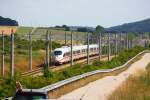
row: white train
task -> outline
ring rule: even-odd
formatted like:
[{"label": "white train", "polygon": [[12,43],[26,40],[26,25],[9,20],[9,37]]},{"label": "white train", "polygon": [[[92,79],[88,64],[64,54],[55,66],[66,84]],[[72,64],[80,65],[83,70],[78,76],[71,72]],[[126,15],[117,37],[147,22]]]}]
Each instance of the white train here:
[{"label": "white train", "polygon": [[[71,57],[70,54],[71,56],[71,47],[65,46],[63,46],[63,47],[55,49],[53,52],[52,57],[53,62],[56,64],[62,64],[70,61]],[[87,56],[87,45],[81,45],[79,46],[73,46],[73,60],[77,60],[83,58]],[[89,54],[90,56],[95,55],[99,54],[98,53],[99,48],[97,44],[91,44],[93,45],[89,45]]]}]

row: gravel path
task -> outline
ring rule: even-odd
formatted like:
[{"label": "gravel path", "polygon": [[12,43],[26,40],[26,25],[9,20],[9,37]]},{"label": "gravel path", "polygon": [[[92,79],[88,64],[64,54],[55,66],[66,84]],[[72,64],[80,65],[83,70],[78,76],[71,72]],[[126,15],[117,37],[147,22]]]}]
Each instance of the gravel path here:
[{"label": "gravel path", "polygon": [[57,99],[60,100],[107,100],[107,97],[118,87],[130,76],[128,75],[137,75],[137,72],[142,71],[144,71],[146,67],[150,61],[150,53],[146,53],[141,59],[131,65],[130,68],[129,68],[125,71],[116,76],[108,76],[93,82],[92,82],[85,86],[75,90]]}]

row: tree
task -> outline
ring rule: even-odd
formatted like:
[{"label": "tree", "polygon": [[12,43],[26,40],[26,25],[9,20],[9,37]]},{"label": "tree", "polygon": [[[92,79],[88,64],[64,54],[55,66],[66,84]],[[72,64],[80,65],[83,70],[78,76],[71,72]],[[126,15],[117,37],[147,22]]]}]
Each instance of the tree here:
[{"label": "tree", "polygon": [[105,30],[104,27],[103,27],[99,25],[97,25],[96,30],[97,33],[102,32],[102,33],[106,31]]},{"label": "tree", "polygon": [[76,31],[81,32],[87,32],[88,31],[86,27],[80,27],[76,29],[78,30]]},{"label": "tree", "polygon": [[0,17],[0,25],[3,26],[18,26],[18,22],[9,18],[5,18],[1,16]]},{"label": "tree", "polygon": [[62,28],[66,29],[64,30],[66,31],[70,31],[70,28],[66,25],[62,25]]}]

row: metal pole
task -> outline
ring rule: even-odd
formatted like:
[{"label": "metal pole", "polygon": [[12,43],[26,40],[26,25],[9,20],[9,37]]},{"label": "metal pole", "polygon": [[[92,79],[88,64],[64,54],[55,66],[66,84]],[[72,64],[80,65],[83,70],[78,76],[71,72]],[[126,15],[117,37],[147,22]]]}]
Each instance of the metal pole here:
[{"label": "metal pole", "polygon": [[128,33],[126,33],[126,49],[130,48],[129,47],[129,45],[128,42],[129,44],[128,37]]},{"label": "metal pole", "polygon": [[121,50],[123,49],[122,46],[123,48],[122,44],[123,46],[122,42],[122,33],[120,33],[120,39],[119,48],[119,52],[121,52]]},{"label": "metal pole", "polygon": [[73,32],[71,32],[71,68],[73,65]]},{"label": "metal pole", "polygon": [[105,34],[105,43],[106,41],[105,48],[105,55],[109,54],[108,53],[108,48],[107,45],[108,47],[108,42],[107,37],[108,39],[106,32]]},{"label": "metal pole", "polygon": [[108,33],[108,61],[110,61],[110,33]]},{"label": "metal pole", "polygon": [[2,70],[1,68],[2,77],[4,77],[5,70],[4,61],[5,50],[3,49],[5,48],[4,41],[4,32],[2,30]]},{"label": "metal pole", "polygon": [[11,79],[14,77],[14,35],[13,30],[11,30],[10,43],[11,50],[10,51],[10,70],[11,72],[10,71]]},{"label": "metal pole", "polygon": [[87,65],[89,65],[89,33],[87,33]]},{"label": "metal pole", "polygon": [[118,44],[117,33],[115,33],[115,57],[117,57],[118,51]]},{"label": "metal pole", "polygon": [[67,44],[67,35],[65,31],[65,47]]},{"label": "metal pole", "polygon": [[32,32],[29,32],[29,69],[31,72],[32,68]]},{"label": "metal pole", "polygon": [[45,70],[48,70],[49,64],[49,34],[47,29],[46,38],[46,64],[45,68],[46,66]]},{"label": "metal pole", "polygon": [[50,48],[50,53],[49,51],[50,55],[50,65],[52,65],[52,33],[51,31],[49,36]]},{"label": "metal pole", "polygon": [[102,46],[102,33],[100,33],[100,49],[101,57],[102,59],[102,53],[103,55],[102,51],[103,47]]}]

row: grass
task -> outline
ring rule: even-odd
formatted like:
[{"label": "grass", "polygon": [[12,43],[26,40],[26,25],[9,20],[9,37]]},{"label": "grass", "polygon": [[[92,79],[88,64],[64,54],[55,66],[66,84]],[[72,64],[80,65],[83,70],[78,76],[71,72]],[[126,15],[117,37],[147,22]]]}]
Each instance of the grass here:
[{"label": "grass", "polygon": [[6,96],[10,96],[13,95],[14,91],[15,91],[14,87],[15,81],[20,81],[22,84],[24,88],[41,88],[41,87],[49,85],[65,79],[78,75],[88,72],[93,71],[99,69],[104,69],[113,68],[125,63],[128,60],[132,57],[133,57],[138,53],[144,50],[144,48],[140,47],[136,47],[129,50],[125,50],[124,52],[121,52],[117,58],[113,58],[110,62],[106,62],[106,61],[98,63],[99,62],[96,62],[91,65],[80,65],[78,64],[60,71],[52,72],[44,72],[46,73],[42,76],[32,77],[21,77],[20,74],[16,73],[16,75],[12,81],[9,77],[7,77],[1,81],[0,82],[0,86],[4,86],[2,87],[0,87],[0,98],[2,98]]},{"label": "grass", "polygon": [[124,83],[116,90],[112,93],[108,100],[150,100],[150,63],[147,67],[147,71],[142,73],[141,74],[141,75],[136,76],[132,76],[128,78],[128,80]]},{"label": "grass", "polygon": [[113,76],[117,75],[122,72],[129,68],[130,65],[137,61],[141,59],[141,58],[144,54],[145,53],[141,54],[135,58],[130,62],[123,68],[116,70],[112,72],[106,73],[100,73],[86,77],[82,79],[76,81],[63,86],[56,89],[48,92],[48,94],[49,98],[54,99],[66,94],[69,93],[74,90],[86,85],[91,82],[95,81],[106,76]]},{"label": "grass", "polygon": [[[15,41],[14,48],[15,53],[14,51],[15,69],[15,71],[23,72],[28,71],[29,67],[28,69],[29,57],[29,41],[24,39],[19,38],[17,34],[15,34],[15,38],[14,43]],[[36,40],[38,41],[32,41],[32,49],[33,65],[33,69],[37,68],[40,65],[44,63],[45,53],[45,41],[41,40]],[[9,36],[6,36],[5,39],[5,66],[6,72],[8,72],[10,68],[9,69],[10,63],[10,45],[9,40],[10,40]],[[53,42],[52,43],[52,48],[54,49],[60,47],[61,45],[57,43]],[[0,41],[0,48],[2,48],[2,41]],[[1,50],[3,49],[0,49],[0,54],[1,56],[2,51]],[[0,61],[1,61],[1,57],[0,56]],[[0,40],[2,39],[0,36]],[[1,65],[1,62],[0,63]]]}]

